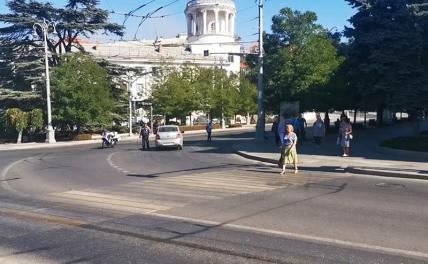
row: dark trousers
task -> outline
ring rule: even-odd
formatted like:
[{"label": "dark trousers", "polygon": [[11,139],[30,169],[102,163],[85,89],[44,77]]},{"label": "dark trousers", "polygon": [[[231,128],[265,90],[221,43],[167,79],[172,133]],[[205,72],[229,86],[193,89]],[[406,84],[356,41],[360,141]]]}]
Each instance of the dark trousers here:
[{"label": "dark trousers", "polygon": [[211,132],[207,132],[207,141],[212,141],[211,134]]},{"label": "dark trousers", "polygon": [[145,148],[149,149],[150,148],[149,145],[149,137],[142,137],[142,149],[147,149]]}]

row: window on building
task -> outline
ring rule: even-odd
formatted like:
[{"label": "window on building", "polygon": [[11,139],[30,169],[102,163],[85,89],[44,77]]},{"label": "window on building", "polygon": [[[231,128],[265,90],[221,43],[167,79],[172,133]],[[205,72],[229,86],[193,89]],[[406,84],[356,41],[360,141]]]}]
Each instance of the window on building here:
[{"label": "window on building", "polygon": [[216,30],[216,26],[215,22],[212,22],[210,25],[210,30],[211,32],[215,32]]},{"label": "window on building", "polygon": [[234,61],[234,56],[232,55],[228,55],[228,62],[233,63]]}]

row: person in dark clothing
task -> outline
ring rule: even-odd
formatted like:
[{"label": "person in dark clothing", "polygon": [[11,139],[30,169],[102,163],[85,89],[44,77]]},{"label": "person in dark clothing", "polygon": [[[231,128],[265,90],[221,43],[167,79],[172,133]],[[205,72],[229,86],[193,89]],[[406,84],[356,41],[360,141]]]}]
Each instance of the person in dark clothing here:
[{"label": "person in dark clothing", "polygon": [[144,151],[147,147],[148,150],[150,148],[149,143],[150,128],[146,125],[148,124],[144,124],[140,132],[140,138],[142,138],[142,148]]},{"label": "person in dark clothing", "polygon": [[212,125],[212,122],[209,122],[206,127],[207,137],[207,141],[209,142],[213,141],[212,140],[211,136],[213,127]]},{"label": "person in dark clothing", "polygon": [[273,122],[271,130],[274,134],[275,139],[275,143],[278,147],[280,142],[280,137],[278,131],[279,122],[278,118],[275,118],[274,122]]}]

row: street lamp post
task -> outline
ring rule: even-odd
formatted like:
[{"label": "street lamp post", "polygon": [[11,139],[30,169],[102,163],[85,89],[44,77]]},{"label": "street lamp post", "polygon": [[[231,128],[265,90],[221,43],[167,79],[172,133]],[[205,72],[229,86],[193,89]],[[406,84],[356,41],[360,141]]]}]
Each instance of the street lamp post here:
[{"label": "street lamp post", "polygon": [[52,27],[55,31],[55,23],[53,22],[49,22],[44,19],[43,22],[39,23],[34,23],[33,28],[36,32],[37,28],[41,29],[43,36],[45,55],[45,68],[46,74],[45,78],[46,82],[47,106],[47,115],[48,113],[47,127],[46,142],[50,143],[54,143],[56,142],[55,137],[55,132],[52,126],[51,102],[50,97],[50,79],[49,72],[48,55],[48,51],[47,40],[49,28]]},{"label": "street lamp post", "polygon": [[256,142],[263,142],[265,135],[265,114],[263,108],[263,96],[264,92],[263,81],[263,10],[264,0],[259,0],[259,47],[258,70],[258,118],[256,130]]}]

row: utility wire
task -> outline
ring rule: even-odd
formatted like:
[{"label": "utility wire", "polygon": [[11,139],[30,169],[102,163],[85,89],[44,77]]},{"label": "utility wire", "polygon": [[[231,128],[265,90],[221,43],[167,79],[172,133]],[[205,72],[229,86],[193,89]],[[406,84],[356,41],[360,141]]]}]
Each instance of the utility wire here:
[{"label": "utility wire", "polygon": [[[138,39],[137,38],[137,35],[139,31],[141,26],[147,19],[152,17],[154,14],[167,7],[178,2],[179,0],[174,0],[170,2],[169,3],[158,8],[153,11],[148,13],[144,18],[143,16],[140,22],[134,35],[134,40]],[[156,0],[151,0],[154,1]]]}]

